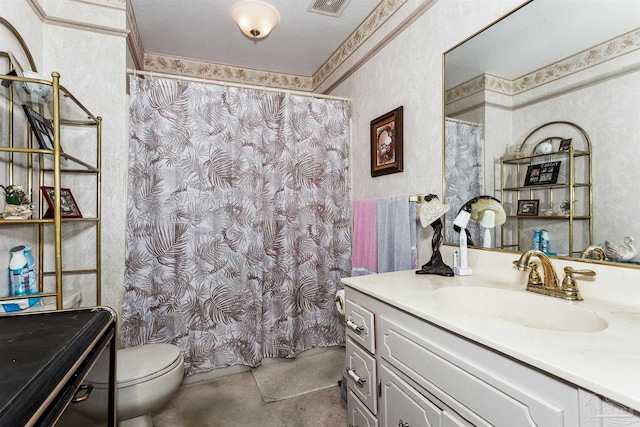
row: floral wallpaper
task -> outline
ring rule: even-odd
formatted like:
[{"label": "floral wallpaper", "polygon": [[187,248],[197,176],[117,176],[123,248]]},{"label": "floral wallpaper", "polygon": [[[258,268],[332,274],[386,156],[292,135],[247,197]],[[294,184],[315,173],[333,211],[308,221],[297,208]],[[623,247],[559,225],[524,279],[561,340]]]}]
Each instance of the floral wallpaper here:
[{"label": "floral wallpaper", "polygon": [[229,65],[158,54],[145,51],[144,58],[144,70],[183,75],[193,77],[205,78],[252,85],[304,91],[313,91],[311,77],[263,71]]}]

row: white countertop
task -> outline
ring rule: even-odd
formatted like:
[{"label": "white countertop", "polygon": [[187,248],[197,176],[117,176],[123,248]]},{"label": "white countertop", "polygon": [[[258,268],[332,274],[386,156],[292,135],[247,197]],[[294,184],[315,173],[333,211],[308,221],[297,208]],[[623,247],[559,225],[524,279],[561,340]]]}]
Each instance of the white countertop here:
[{"label": "white countertop", "polygon": [[[413,270],[341,279],[345,285],[411,314],[524,362],[588,390],[609,398],[640,412],[640,308],[636,305],[625,305],[584,295],[584,301],[572,302],[524,291],[525,283],[513,283],[497,280],[485,274],[466,276],[445,277],[433,275],[416,275]],[[438,300],[433,294],[436,289],[453,286],[462,287],[474,286],[495,287],[524,293],[534,298],[547,298],[594,313],[607,321],[607,328],[597,332],[569,332],[541,329],[521,325],[484,314],[479,314],[451,308]]]}]

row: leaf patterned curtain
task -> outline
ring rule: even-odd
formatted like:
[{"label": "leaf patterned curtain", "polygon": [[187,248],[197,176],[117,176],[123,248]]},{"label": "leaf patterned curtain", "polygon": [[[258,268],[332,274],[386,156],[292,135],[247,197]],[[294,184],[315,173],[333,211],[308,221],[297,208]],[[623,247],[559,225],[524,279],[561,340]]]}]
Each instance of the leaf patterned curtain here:
[{"label": "leaf patterned curtain", "polygon": [[351,255],[349,174],[348,165],[350,108],[347,102],[165,79],[130,78],[130,142],[126,266],[121,327],[121,342],[124,347],[156,342],[176,343],[184,354],[186,375],[238,364],[257,366],[263,357],[292,357],[308,348],[344,344],[344,328],[334,304],[335,291],[341,287],[340,279],[349,274]]},{"label": "leaf patterned curtain", "polygon": [[[477,196],[485,194],[484,185],[484,144],[481,126],[447,119],[445,123],[445,178],[446,182],[445,195],[446,203],[450,206],[450,210],[445,214],[446,228],[446,242],[459,242],[459,233],[454,231],[453,223],[461,207],[468,201]],[[480,225],[474,221],[469,221],[467,228],[475,245],[481,245],[483,231]]]}]

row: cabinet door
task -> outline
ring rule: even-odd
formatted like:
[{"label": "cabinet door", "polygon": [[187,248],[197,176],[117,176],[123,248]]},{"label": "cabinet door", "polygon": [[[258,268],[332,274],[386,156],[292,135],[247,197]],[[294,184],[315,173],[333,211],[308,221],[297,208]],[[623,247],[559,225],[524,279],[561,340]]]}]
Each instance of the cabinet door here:
[{"label": "cabinet door", "polygon": [[601,427],[612,426],[635,427],[640,427],[640,413],[622,405],[584,389],[579,389],[580,407],[580,427]]},{"label": "cabinet door", "polygon": [[366,407],[352,391],[349,391],[347,400],[348,404],[348,423],[349,427],[378,427],[378,421],[375,417]]},{"label": "cabinet door", "polygon": [[380,405],[381,427],[442,427],[442,411],[425,397],[414,389],[408,384],[389,370],[383,362],[380,366],[380,377],[382,389],[382,393]]}]

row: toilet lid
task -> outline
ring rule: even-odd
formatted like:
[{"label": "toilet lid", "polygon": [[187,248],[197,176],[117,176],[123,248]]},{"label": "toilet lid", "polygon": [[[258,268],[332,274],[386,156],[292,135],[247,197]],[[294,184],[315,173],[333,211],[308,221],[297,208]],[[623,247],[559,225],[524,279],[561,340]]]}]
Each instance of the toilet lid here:
[{"label": "toilet lid", "polygon": [[[174,367],[179,363],[183,363],[180,351],[177,346],[169,344],[147,344],[143,345],[117,350],[117,383],[119,388],[150,380],[163,374]],[[90,373],[86,380],[97,386],[102,385],[106,385],[108,381],[103,375],[97,375],[94,379]]]}]

